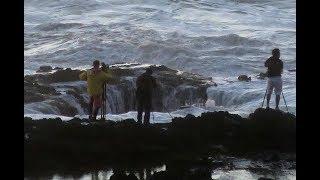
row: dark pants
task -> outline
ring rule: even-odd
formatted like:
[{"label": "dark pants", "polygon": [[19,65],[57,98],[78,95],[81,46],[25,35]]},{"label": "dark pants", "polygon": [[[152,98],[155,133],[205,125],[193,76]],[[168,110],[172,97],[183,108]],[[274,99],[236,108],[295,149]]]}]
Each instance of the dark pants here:
[{"label": "dark pants", "polygon": [[152,101],[151,98],[139,98],[137,101],[137,109],[138,113],[137,118],[139,123],[142,123],[142,115],[143,111],[145,113],[144,116],[144,124],[148,125],[149,123],[150,125],[150,113],[152,105]]}]

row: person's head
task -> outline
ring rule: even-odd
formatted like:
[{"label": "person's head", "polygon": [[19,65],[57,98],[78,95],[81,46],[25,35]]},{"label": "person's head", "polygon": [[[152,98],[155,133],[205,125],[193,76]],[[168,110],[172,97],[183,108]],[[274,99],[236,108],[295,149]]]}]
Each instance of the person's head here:
[{"label": "person's head", "polygon": [[153,72],[151,68],[147,68],[146,71],[147,76],[148,75],[152,75]]},{"label": "person's head", "polygon": [[272,50],[272,56],[278,59],[279,57],[280,59],[280,50],[277,48],[276,48]]},{"label": "person's head", "polygon": [[95,60],[94,62],[93,60],[93,68],[95,69],[99,69],[100,65],[100,61],[99,60]]}]

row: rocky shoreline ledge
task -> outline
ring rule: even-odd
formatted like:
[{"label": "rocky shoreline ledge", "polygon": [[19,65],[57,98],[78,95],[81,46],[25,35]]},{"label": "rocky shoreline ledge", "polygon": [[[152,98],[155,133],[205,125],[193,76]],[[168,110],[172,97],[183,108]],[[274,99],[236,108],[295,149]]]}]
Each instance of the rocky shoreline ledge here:
[{"label": "rocky shoreline ledge", "polygon": [[[48,67],[40,68],[41,73],[24,76],[24,96],[25,112],[30,113],[49,114],[53,114],[71,117],[78,115],[88,114],[87,110],[88,98],[86,87],[86,81],[79,81],[79,75],[82,71],[78,69],[62,68],[54,68]],[[206,91],[209,86],[218,86],[211,79],[195,74],[171,69],[165,66],[151,65],[159,86],[155,91],[153,97],[153,103],[154,111],[163,112],[167,110],[175,110],[188,104],[204,104],[207,99]],[[145,71],[146,67],[141,64],[118,64],[110,66],[110,72],[115,79],[107,85],[107,111],[116,114],[125,113],[131,111],[136,110],[135,94],[136,88],[136,78]],[[44,70],[49,70],[48,72]]]},{"label": "rocky shoreline ledge", "polygon": [[105,164],[126,164],[160,162],[167,164],[174,162],[176,167],[191,168],[200,163],[211,169],[220,164],[214,164],[211,159],[220,155],[228,155],[252,158],[266,151],[275,153],[268,154],[268,158],[272,161],[281,160],[279,153],[296,154],[296,117],[291,114],[276,110],[259,108],[247,118],[225,112],[207,112],[198,117],[191,115],[181,118],[174,118],[171,123],[153,124],[147,127],[137,124],[132,118],[117,122],[110,121],[90,122],[86,119],[74,119],[67,121],[63,121],[59,118],[53,119],[32,120],[31,118],[24,117],[24,165],[25,173],[42,172],[54,169],[64,170],[69,169],[77,169],[85,167],[99,166]]},{"label": "rocky shoreline ledge", "polygon": [[[136,78],[145,71],[146,67],[150,67],[154,70],[154,75],[160,85],[155,91],[153,97],[153,103],[154,111],[160,112],[173,111],[195,104],[200,107],[205,106],[208,99],[207,88],[215,88],[219,85],[213,81],[211,77],[204,77],[200,75],[172,69],[162,65],[125,64],[115,64],[110,66],[110,72],[115,79],[107,85],[107,112],[118,114],[136,110],[135,94],[136,88]],[[79,81],[79,75],[82,71],[79,69],[63,68],[47,66],[42,66],[36,74],[28,75],[24,76],[24,109],[26,114],[51,114],[72,117],[76,115],[83,115],[88,114],[88,96],[86,90],[86,81]],[[247,82],[252,79],[246,75],[240,75],[237,80]],[[263,79],[265,74],[261,73],[257,75],[257,79]],[[217,99],[217,106],[220,102],[220,98]]]}]

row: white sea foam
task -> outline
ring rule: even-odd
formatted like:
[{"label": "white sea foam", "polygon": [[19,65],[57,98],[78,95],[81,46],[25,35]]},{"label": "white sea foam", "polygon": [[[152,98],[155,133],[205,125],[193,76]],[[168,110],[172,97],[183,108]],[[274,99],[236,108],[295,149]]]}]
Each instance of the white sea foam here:
[{"label": "white sea foam", "polygon": [[[296,0],[271,1],[223,0],[211,1],[207,0],[191,1],[181,1],[153,0],[145,2],[138,1],[110,0],[106,1],[86,0],[63,0],[59,1],[49,0],[44,1],[36,0],[25,0],[24,12],[25,32],[24,38],[25,44],[25,74],[33,74],[42,65],[47,65],[85,69],[90,67],[93,59],[99,59],[109,64],[116,64],[123,69],[127,64],[131,68],[146,67],[152,64],[164,65],[182,72],[193,72],[212,78],[219,85],[208,88],[208,106],[202,110],[227,110],[245,116],[261,105],[264,96],[266,84],[266,80],[258,80],[255,76],[261,72],[265,72],[264,62],[270,55],[271,50],[276,47],[280,48],[285,70],[284,75],[284,93],[289,111],[295,114],[296,106],[296,79],[295,72],[288,72],[287,70],[296,68]],[[237,77],[241,74],[246,74],[253,77],[251,82],[238,82]],[[27,112],[37,113],[37,106],[24,105]],[[134,117],[134,112],[128,114],[111,116]],[[286,111],[286,107],[282,98],[280,108]],[[274,96],[270,103],[274,107]],[[135,63],[142,63],[143,65],[132,65]],[[49,114],[55,113],[50,109]]]}]

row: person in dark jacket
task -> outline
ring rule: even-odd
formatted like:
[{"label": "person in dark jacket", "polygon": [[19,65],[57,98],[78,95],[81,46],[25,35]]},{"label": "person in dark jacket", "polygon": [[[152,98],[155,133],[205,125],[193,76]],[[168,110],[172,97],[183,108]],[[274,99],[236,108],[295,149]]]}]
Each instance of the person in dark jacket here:
[{"label": "person in dark jacket", "polygon": [[269,104],[271,96],[273,89],[274,89],[276,96],[276,107],[275,109],[279,110],[280,94],[281,96],[282,90],[282,80],[281,75],[283,71],[283,63],[281,59],[280,61],[280,50],[276,48],[272,50],[272,55],[265,63],[265,67],[267,67],[268,68],[267,73],[268,80],[267,83],[267,108],[269,108]]},{"label": "person in dark jacket", "polygon": [[154,90],[157,86],[155,78],[152,75],[152,69],[148,68],[145,73],[144,73],[137,78],[136,84],[137,90],[136,89],[137,109],[138,113],[137,118],[139,123],[142,123],[142,114],[144,110],[144,124],[146,125],[150,124],[150,113],[152,106],[152,95]]}]

